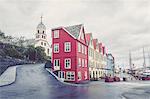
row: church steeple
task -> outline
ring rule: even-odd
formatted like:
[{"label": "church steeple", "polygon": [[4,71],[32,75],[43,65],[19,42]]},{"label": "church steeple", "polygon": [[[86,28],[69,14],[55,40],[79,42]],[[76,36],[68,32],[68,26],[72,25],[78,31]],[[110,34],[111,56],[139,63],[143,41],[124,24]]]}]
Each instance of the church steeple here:
[{"label": "church steeple", "polygon": [[38,24],[37,28],[36,39],[41,39],[45,40],[47,36],[46,33],[46,27],[43,23],[43,16],[41,16],[40,19],[41,22]]},{"label": "church steeple", "polygon": [[42,20],[43,16],[41,15],[40,19],[41,17],[41,22],[42,24]]}]

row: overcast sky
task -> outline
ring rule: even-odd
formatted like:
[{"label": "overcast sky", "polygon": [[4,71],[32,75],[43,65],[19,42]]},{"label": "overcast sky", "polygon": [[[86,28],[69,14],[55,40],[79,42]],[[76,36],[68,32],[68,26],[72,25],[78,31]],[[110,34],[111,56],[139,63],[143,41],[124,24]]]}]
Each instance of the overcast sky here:
[{"label": "overcast sky", "polygon": [[43,21],[47,28],[47,33],[50,38],[51,29],[60,26],[66,26],[78,24],[84,24],[86,32],[93,32],[93,37],[98,38],[100,42],[104,43],[110,53],[111,52],[119,62],[118,57],[127,57],[130,49],[134,49],[140,47],[144,45],[150,45],[150,0],[73,0],[17,0],[0,0],[0,29],[8,35],[17,36],[17,37],[21,36],[25,36],[27,38],[33,38],[36,31],[36,26],[40,21],[40,17],[42,13],[43,17]]}]

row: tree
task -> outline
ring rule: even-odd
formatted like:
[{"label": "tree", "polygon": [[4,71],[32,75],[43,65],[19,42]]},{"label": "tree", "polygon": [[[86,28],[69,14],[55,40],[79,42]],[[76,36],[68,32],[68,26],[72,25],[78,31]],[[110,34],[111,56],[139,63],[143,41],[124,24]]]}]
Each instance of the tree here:
[{"label": "tree", "polygon": [[39,46],[35,48],[36,50],[36,59],[41,62],[45,61],[47,58],[45,53],[45,49],[42,47]]},{"label": "tree", "polygon": [[8,56],[15,58],[21,58],[19,59],[23,58],[22,52],[21,54],[20,52],[16,50],[14,46],[10,46],[12,47],[8,47],[4,49],[4,51],[7,57]]},{"label": "tree", "polygon": [[41,62],[45,61],[47,58],[45,52],[44,53],[45,49],[43,47],[37,46],[39,47],[34,47],[33,45],[29,45],[25,52],[24,53],[27,58],[32,61]]},{"label": "tree", "polygon": [[35,54],[36,50],[35,52],[35,47],[30,45],[28,47],[24,52],[24,54],[29,60],[34,61],[35,61]]}]

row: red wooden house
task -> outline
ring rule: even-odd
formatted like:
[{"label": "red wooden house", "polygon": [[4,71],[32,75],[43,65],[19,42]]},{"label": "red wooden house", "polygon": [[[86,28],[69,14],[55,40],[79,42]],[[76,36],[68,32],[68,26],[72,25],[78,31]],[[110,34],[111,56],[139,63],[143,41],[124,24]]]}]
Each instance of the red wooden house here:
[{"label": "red wooden house", "polygon": [[52,29],[52,54],[53,70],[58,73],[58,77],[63,79],[68,82],[79,83],[83,81],[85,81],[89,80],[88,60],[88,47],[86,43],[84,28],[84,27],[81,23],[80,25],[76,25],[67,27],[60,27]]}]

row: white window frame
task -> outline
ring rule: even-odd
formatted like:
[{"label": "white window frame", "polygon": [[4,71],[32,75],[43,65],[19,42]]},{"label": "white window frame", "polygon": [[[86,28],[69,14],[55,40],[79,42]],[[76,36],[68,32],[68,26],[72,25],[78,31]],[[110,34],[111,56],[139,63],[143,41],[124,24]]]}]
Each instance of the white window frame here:
[{"label": "white window frame", "polygon": [[[65,69],[71,69],[71,58],[65,58],[64,62],[65,64],[64,63],[65,67],[64,65]],[[68,65],[68,63],[65,62],[69,62],[69,65],[70,66],[65,66]]]},{"label": "white window frame", "polygon": [[84,74],[85,79],[87,79],[87,71],[85,71]]},{"label": "white window frame", "polygon": [[[55,43],[54,46],[54,50],[53,48],[54,52],[55,53],[59,53],[59,43]],[[58,50],[55,50],[55,47],[58,47]]]},{"label": "white window frame", "polygon": [[81,59],[81,58],[78,58],[78,67],[81,67],[81,62],[82,64]]},{"label": "white window frame", "polygon": [[[59,66],[60,68],[60,59],[54,59],[54,66]],[[55,61],[57,61],[57,65],[56,62]]]},{"label": "white window frame", "polygon": [[64,51],[66,52],[70,52],[71,50],[71,42],[65,42],[64,45]]},{"label": "white window frame", "polygon": [[82,59],[82,67],[84,67],[84,59]]},{"label": "white window frame", "polygon": [[[71,81],[75,81],[75,72],[73,71],[67,71],[66,74],[66,80]],[[71,76],[72,74],[73,76],[74,77]],[[68,76],[69,74],[69,78]]]},{"label": "white window frame", "polygon": [[78,41],[78,52],[81,52],[81,45]]},{"label": "white window frame", "polygon": [[87,60],[85,58],[85,67],[87,67]]},{"label": "white window frame", "polygon": [[85,55],[87,55],[87,47],[85,45]]},{"label": "white window frame", "polygon": [[65,72],[63,71],[59,71],[58,73],[58,77],[61,78],[65,78]]},{"label": "white window frame", "polygon": [[54,38],[59,38],[59,30],[54,30],[53,33],[54,34]]},{"label": "white window frame", "polygon": [[82,53],[84,53],[84,46],[83,43],[81,49],[82,47]]},{"label": "white window frame", "polygon": [[78,80],[81,80],[82,79],[82,75],[80,70],[78,73]]}]

